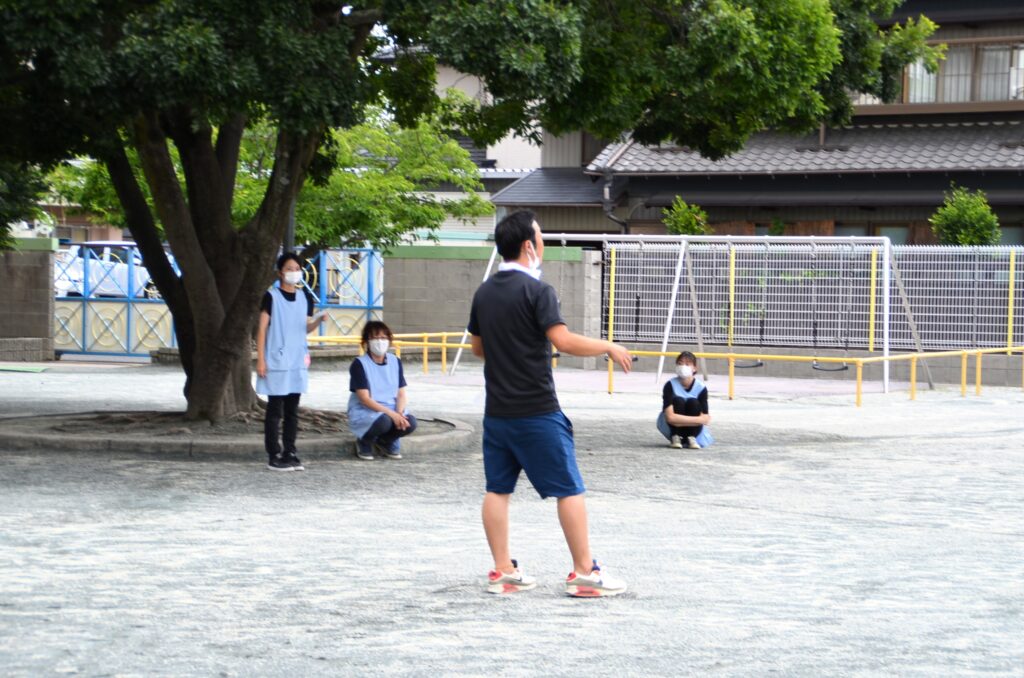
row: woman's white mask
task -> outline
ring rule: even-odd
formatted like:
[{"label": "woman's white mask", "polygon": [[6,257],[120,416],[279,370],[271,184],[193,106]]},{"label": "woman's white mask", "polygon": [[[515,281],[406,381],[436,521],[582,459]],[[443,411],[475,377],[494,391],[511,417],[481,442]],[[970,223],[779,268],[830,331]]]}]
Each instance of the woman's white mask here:
[{"label": "woman's white mask", "polygon": [[693,367],[688,364],[684,364],[676,366],[676,372],[679,377],[683,379],[688,379],[693,377],[694,372]]},{"label": "woman's white mask", "polygon": [[288,271],[284,273],[283,279],[286,283],[294,286],[301,284],[303,280],[303,275],[301,271]]},{"label": "woman's white mask", "polygon": [[370,339],[368,342],[368,346],[371,353],[379,357],[383,356],[387,353],[390,343],[390,341],[386,338],[380,338],[378,339]]}]

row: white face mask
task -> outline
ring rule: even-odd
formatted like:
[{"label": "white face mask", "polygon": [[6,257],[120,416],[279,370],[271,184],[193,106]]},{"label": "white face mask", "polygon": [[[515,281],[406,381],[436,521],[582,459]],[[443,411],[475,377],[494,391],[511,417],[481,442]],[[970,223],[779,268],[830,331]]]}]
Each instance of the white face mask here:
[{"label": "white face mask", "polygon": [[368,346],[371,353],[379,357],[386,354],[390,344],[390,341],[386,338],[382,338],[378,339],[370,339],[368,342]]},{"label": "white face mask", "polygon": [[301,284],[303,279],[302,271],[289,271],[285,272],[283,278],[285,283],[295,286]]},{"label": "white face mask", "polygon": [[[539,279],[539,273],[542,263],[542,259],[538,256],[528,253],[528,268],[532,271],[538,272],[537,278]],[[536,252],[535,248],[532,252]]]},{"label": "white face mask", "polygon": [[687,364],[683,364],[681,365],[677,365],[676,370],[677,375],[682,379],[688,379],[693,377],[694,372],[693,367]]}]

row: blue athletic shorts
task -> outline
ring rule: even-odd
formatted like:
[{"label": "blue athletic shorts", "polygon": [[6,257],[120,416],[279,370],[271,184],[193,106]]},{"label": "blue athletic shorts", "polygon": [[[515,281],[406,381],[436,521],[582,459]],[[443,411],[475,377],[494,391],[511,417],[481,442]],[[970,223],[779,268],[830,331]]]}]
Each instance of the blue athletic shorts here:
[{"label": "blue athletic shorts", "polygon": [[512,418],[485,416],[483,426],[483,453],[487,492],[510,494],[514,491],[521,469],[525,471],[529,480],[542,498],[575,496],[586,491],[576,462],[572,424],[561,411],[547,414]]}]

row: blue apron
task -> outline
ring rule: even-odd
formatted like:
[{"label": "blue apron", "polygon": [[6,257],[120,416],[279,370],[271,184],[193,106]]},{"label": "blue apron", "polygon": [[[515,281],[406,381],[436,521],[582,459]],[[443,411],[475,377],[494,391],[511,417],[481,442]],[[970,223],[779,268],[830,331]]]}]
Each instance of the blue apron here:
[{"label": "blue apron", "polygon": [[308,385],[308,373],[307,322],[308,302],[301,290],[296,290],[295,301],[288,301],[276,286],[270,289],[272,300],[270,325],[267,330],[265,357],[267,368],[266,377],[257,377],[256,392],[261,395],[280,396],[306,392]]},{"label": "blue apron", "polygon": [[[688,392],[677,377],[670,380],[673,390],[675,396],[686,399],[696,399],[704,386],[703,382],[699,379],[695,377],[692,385]],[[665,438],[670,440],[672,435],[670,427],[665,418],[664,409],[659,414],[656,421],[656,426],[659,431]],[[696,437],[696,441],[702,448],[710,446],[714,441],[709,429],[707,426],[702,426],[701,431]]]},{"label": "blue apron", "polygon": [[[387,356],[385,364],[375,363],[368,352],[356,359],[361,362],[367,381],[371,398],[376,402],[392,410],[396,408],[399,386],[399,359],[394,355]],[[347,410],[350,428],[357,438],[362,438],[377,418],[384,415],[363,405],[356,394],[351,392]]]}]

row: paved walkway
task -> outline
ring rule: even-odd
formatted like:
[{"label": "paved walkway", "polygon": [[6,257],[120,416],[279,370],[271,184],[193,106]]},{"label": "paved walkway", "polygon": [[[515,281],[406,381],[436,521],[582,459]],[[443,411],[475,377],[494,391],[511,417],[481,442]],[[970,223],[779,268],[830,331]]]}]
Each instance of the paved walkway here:
[{"label": "paved walkway", "polygon": [[[536,591],[510,598],[489,597],[480,590],[489,562],[478,515],[482,473],[478,444],[369,465],[350,458],[318,462],[305,473],[275,474],[246,461],[167,462],[149,456],[76,454],[73,446],[37,453],[0,451],[0,662],[5,675],[577,675],[1022,675],[1024,647],[1024,392],[991,388],[963,400],[952,387],[908,401],[904,393],[866,393],[864,408],[853,408],[852,383],[800,391],[801,384],[737,382],[738,400],[724,401],[725,378],[711,378],[715,447],[701,451],[668,451],[652,428],[660,390],[649,373],[617,378],[619,394],[604,394],[605,374],[563,371],[558,376],[562,405],[575,424],[580,463],[587,482],[595,554],[630,582],[631,591],[618,599],[579,601],[562,598],[559,584],[570,568],[552,502],[540,501],[524,480],[513,502],[513,552],[542,582]],[[181,409],[181,374],[173,369],[127,365],[56,364],[40,374],[0,372],[0,415],[104,409]],[[479,369],[468,368],[452,379],[409,367],[413,410],[456,417],[478,426],[484,404]],[[339,408],[346,398],[343,372],[314,372],[305,405]]]}]

